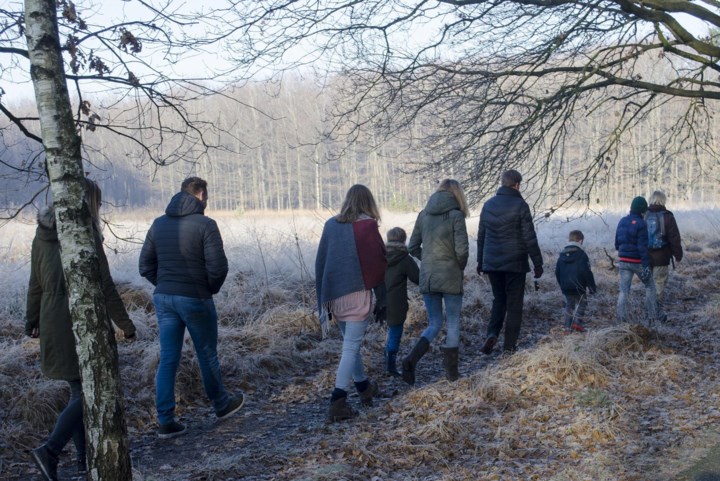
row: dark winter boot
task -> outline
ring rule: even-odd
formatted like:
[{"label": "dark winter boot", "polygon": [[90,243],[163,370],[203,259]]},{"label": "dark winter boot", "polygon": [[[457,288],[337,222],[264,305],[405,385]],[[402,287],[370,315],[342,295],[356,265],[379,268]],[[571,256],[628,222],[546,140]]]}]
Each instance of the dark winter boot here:
[{"label": "dark winter boot", "polygon": [[391,351],[386,351],[385,354],[386,368],[386,372],[392,376],[401,377],[401,373],[397,370],[396,363],[397,355],[397,351],[389,352]]},{"label": "dark winter boot", "polygon": [[31,451],[31,457],[42,474],[45,481],[58,481],[57,473],[58,455],[54,453],[45,445],[42,446]]},{"label": "dark winter boot", "polygon": [[426,338],[421,337],[414,346],[410,354],[403,359],[402,364],[402,376],[404,381],[413,386],[415,382],[415,374],[416,366],[419,361],[429,349],[429,342]]},{"label": "dark winter boot", "polygon": [[347,393],[343,390],[336,388],[335,389],[332,394],[328,417],[328,422],[336,422],[353,418],[358,414],[347,402]]},{"label": "dark winter boot", "polygon": [[373,397],[377,396],[379,392],[379,388],[378,383],[374,381],[367,380],[360,383],[355,383],[359,395],[360,401],[362,406],[367,407],[371,407],[373,403]]},{"label": "dark winter boot", "polygon": [[459,350],[458,346],[453,348],[442,348],[443,354],[444,354],[443,363],[446,373],[446,378],[450,381],[456,381],[459,377],[458,364]]}]

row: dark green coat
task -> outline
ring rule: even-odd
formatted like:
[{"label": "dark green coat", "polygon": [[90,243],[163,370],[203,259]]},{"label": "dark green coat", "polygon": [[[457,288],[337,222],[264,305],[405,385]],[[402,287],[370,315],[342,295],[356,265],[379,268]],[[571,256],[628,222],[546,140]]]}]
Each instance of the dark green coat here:
[{"label": "dark green coat", "polygon": [[390,326],[402,325],[406,318],[408,309],[407,286],[408,279],[415,284],[419,284],[419,269],[416,263],[409,255],[407,248],[403,243],[397,242],[388,242],[386,246],[388,266],[385,276],[385,284],[387,291],[387,324]]},{"label": "dark green coat", "polygon": [[419,291],[424,294],[432,292],[450,294],[463,294],[463,274],[469,255],[468,238],[465,217],[452,193],[447,191],[440,191],[432,194],[424,210],[418,215],[408,247],[409,253],[421,261]]},{"label": "dark green coat", "polygon": [[[41,369],[46,376],[53,379],[72,381],[80,379],[78,359],[75,349],[75,341],[71,326],[69,303],[60,256],[60,247],[55,226],[54,212],[52,208],[41,211],[38,217],[38,226],[32,246],[31,261],[31,271],[27,298],[26,321],[25,331],[29,336],[34,328],[39,328],[40,340]],[[135,327],[130,319],[112,280],[99,233],[95,232],[96,247],[99,259],[102,286],[109,315],[123,331],[126,337],[135,333]]]}]

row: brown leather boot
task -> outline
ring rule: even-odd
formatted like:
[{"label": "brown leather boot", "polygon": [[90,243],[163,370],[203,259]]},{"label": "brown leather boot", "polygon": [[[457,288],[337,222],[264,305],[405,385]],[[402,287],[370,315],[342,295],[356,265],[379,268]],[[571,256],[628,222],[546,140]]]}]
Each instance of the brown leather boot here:
[{"label": "brown leather boot", "polygon": [[331,402],[328,415],[328,422],[336,422],[346,420],[354,417],[359,413],[349,405],[347,401],[347,397],[343,397]]},{"label": "brown leather boot", "polygon": [[367,407],[371,407],[373,404],[373,397],[377,396],[379,392],[379,387],[376,381],[370,380],[367,388],[363,391],[358,393],[360,398],[361,405]]}]

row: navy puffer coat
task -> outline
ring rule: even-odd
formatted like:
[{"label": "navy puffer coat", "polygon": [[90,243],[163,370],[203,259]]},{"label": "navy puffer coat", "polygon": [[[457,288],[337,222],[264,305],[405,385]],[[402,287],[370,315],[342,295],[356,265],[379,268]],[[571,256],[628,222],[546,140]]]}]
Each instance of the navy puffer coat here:
[{"label": "navy puffer coat", "polygon": [[530,271],[528,256],[532,259],[534,267],[539,267],[543,265],[542,255],[539,247],[529,206],[524,200],[518,190],[510,187],[502,186],[498,190],[495,196],[488,200],[484,205],[481,212],[478,231],[477,248],[478,265],[483,272],[504,272],[525,273]]},{"label": "navy puffer coat", "polygon": [[166,209],[166,214],[156,219],[148,232],[140,255],[139,264],[140,274],[156,286],[155,293],[196,298],[209,298],[220,290],[228,273],[228,264],[219,230],[215,221],[205,216],[203,203],[191,194],[181,191],[173,197]]}]

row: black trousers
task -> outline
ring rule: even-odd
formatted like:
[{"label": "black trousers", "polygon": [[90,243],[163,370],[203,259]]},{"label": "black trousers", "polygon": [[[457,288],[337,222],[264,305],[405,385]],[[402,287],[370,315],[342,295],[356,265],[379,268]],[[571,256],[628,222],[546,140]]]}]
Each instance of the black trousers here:
[{"label": "black trousers", "polygon": [[490,282],[494,296],[491,313],[491,317],[487,332],[488,336],[493,335],[498,337],[505,323],[504,350],[515,350],[521,327],[526,273],[508,272],[488,272]]}]

